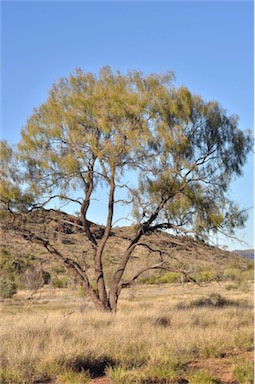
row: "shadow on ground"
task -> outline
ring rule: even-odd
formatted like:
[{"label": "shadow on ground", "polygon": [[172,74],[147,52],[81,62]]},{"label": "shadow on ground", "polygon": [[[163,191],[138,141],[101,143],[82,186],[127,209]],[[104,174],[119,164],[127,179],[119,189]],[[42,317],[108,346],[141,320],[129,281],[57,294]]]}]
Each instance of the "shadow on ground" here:
[{"label": "shadow on ground", "polygon": [[92,378],[95,378],[103,376],[106,368],[110,366],[112,367],[116,366],[117,362],[110,358],[106,356],[103,356],[98,359],[97,359],[78,357],[68,363],[68,365],[73,371],[78,372],[89,371],[90,374]]}]

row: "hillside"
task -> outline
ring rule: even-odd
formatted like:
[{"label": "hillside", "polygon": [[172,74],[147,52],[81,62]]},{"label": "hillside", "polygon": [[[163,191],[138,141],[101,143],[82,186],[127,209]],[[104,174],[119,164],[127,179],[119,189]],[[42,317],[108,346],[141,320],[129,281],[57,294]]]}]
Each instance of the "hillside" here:
[{"label": "hillside", "polygon": [[[26,215],[22,215],[11,222],[11,218],[5,218],[2,222],[2,233],[0,246],[2,250],[2,273],[10,263],[21,265],[24,270],[32,263],[43,265],[43,270],[58,277],[66,274],[63,267],[42,247],[25,239],[24,234],[29,240],[29,231],[37,236],[51,242],[62,255],[77,261],[87,269],[89,274],[93,279],[93,259],[90,244],[83,232],[80,219],[62,212],[51,210],[38,210]],[[250,268],[250,262],[247,258],[241,257],[237,254],[198,242],[189,237],[179,236],[173,236],[167,233],[159,231],[155,233],[145,235],[133,254],[125,274],[125,279],[129,279],[141,268],[150,266],[163,260],[167,262],[168,267],[174,271],[182,269],[188,272],[191,276],[196,277],[202,273],[213,276],[222,276],[226,269],[236,268],[245,271]],[[109,281],[117,266],[120,258],[136,231],[136,226],[113,228],[105,250],[103,261],[105,269],[106,281]],[[103,235],[104,227],[90,222],[90,228],[98,239]],[[146,278],[153,274],[162,275],[163,271],[151,272],[151,271],[142,276]],[[8,254],[8,263],[5,258]]]}]

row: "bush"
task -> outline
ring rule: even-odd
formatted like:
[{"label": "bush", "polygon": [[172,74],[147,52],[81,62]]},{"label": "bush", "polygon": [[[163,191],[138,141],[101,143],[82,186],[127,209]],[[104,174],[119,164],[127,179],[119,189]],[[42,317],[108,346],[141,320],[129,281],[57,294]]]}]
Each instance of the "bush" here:
[{"label": "bush", "polygon": [[179,281],[180,281],[180,275],[178,273],[172,272],[166,272],[165,274],[158,279],[160,283],[175,283]]},{"label": "bush", "polygon": [[27,279],[26,275],[27,271],[36,267],[37,265],[36,260],[37,260],[35,256],[28,253],[18,253],[18,249],[15,251],[11,251],[5,248],[0,248],[0,274],[1,278],[8,279],[6,280],[14,281],[18,289],[22,289],[27,288]]},{"label": "bush", "polygon": [[52,283],[55,288],[67,288],[68,284],[68,282],[67,278],[63,277],[64,278],[59,279],[61,278],[56,278],[52,280]]},{"label": "bush", "polygon": [[237,268],[228,268],[224,270],[224,277],[227,279],[234,281],[240,281],[241,277],[241,270]]},{"label": "bush", "polygon": [[166,272],[165,274],[161,276],[157,276],[153,275],[148,277],[144,277],[140,279],[140,282],[144,284],[160,284],[175,283],[180,281],[180,274],[173,272]]},{"label": "bush", "polygon": [[254,268],[251,268],[247,270],[243,272],[242,273],[242,279],[246,281],[254,281]]},{"label": "bush", "polygon": [[232,281],[235,286],[245,292],[249,291],[249,281],[254,281],[254,270],[253,265],[248,265],[248,269],[244,270],[243,270],[236,268],[226,268],[224,271],[224,279],[230,281]]},{"label": "bush", "polygon": [[140,280],[141,283],[144,284],[157,284],[158,282],[158,277],[157,277],[153,275],[152,276],[146,277],[142,277]]},{"label": "bush", "polygon": [[206,282],[215,281],[217,277],[217,274],[214,272],[209,270],[205,270],[203,271],[197,276],[196,281],[199,282]]},{"label": "bush", "polygon": [[17,287],[15,283],[10,280],[6,279],[0,278],[0,297],[4,299],[7,298],[12,298],[17,292]]},{"label": "bush", "polygon": [[229,291],[231,290],[235,290],[238,289],[238,285],[234,284],[229,284],[225,286],[225,289]]},{"label": "bush", "polygon": [[236,306],[241,305],[236,302],[226,299],[217,293],[213,293],[207,297],[202,297],[197,299],[193,301],[189,304],[183,304],[181,303],[177,305],[177,308],[180,309],[196,308],[203,307],[213,307],[218,308],[228,306]]}]

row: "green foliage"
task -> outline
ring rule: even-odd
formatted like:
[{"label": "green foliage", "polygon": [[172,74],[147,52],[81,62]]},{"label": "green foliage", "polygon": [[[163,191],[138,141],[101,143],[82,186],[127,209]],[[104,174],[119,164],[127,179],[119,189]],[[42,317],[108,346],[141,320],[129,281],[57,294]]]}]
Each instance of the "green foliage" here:
[{"label": "green foliage", "polygon": [[0,141],[0,167],[1,171],[0,176],[0,207],[9,210],[11,207],[15,210],[20,210],[22,211],[31,205],[34,201],[34,196],[31,192],[27,187],[22,188],[22,182],[23,182],[17,155],[14,151],[5,140]]},{"label": "green foliage", "polygon": [[221,384],[221,380],[205,371],[201,370],[198,371],[193,373],[189,375],[188,379],[190,384]]},{"label": "green foliage", "polygon": [[[88,294],[88,292],[85,288],[80,286],[78,290],[78,293],[80,297],[86,297]],[[97,285],[95,281],[91,281],[90,286],[91,284],[91,286],[94,291],[94,292],[98,293],[98,289]]]},{"label": "green foliage", "polygon": [[69,369],[65,366],[64,362],[47,359],[43,359],[35,364],[34,371],[34,376],[38,378],[37,380],[42,382],[47,381],[56,380],[57,383],[66,384],[85,384],[90,382],[90,376],[88,372],[83,371],[78,373],[72,370],[71,368]]},{"label": "green foliage", "polygon": [[18,251],[11,251],[6,248],[0,248],[0,276],[6,279],[13,281],[17,286],[17,288],[22,289],[27,287],[27,283],[26,274],[27,271],[32,268],[36,265],[37,259],[34,255],[28,254],[23,254]]},{"label": "green foliage", "polygon": [[233,375],[236,380],[241,384],[253,384],[254,382],[254,364],[252,361],[248,361],[243,359],[238,360],[240,361],[235,362],[233,369]]},{"label": "green foliage", "polygon": [[251,268],[250,268],[247,270],[242,272],[242,280],[247,281],[254,281],[254,267]]},{"label": "green foliage", "polygon": [[147,277],[141,277],[139,281],[143,284],[156,284],[160,283],[158,281],[158,277],[154,275]]},{"label": "green foliage", "polygon": [[229,279],[233,281],[238,281],[240,280],[242,271],[240,269],[236,268],[228,268],[224,270],[224,277],[227,279]]},{"label": "green foliage", "polygon": [[0,297],[4,299],[7,298],[12,298],[17,292],[17,287],[15,283],[7,279],[0,278]]},{"label": "green foliage", "polygon": [[59,374],[57,376],[57,381],[58,381],[62,384],[71,384],[69,383],[76,384],[86,384],[90,382],[91,380],[90,376],[88,373],[84,372],[79,373],[71,371],[72,370],[64,370]]},{"label": "green foliage", "polygon": [[217,273],[214,271],[208,268],[199,271],[194,274],[192,274],[192,276],[195,280],[196,282],[200,283],[204,282],[208,282],[215,281],[217,278]]},{"label": "green foliage", "polygon": [[112,383],[115,384],[141,384],[145,381],[142,380],[142,376],[140,371],[136,369],[127,369],[120,367],[112,368],[114,367],[109,367],[106,371],[106,375],[110,378]]},{"label": "green foliage", "polygon": [[[153,275],[146,277],[141,277],[139,281],[143,284],[166,284],[179,283],[182,281],[181,277],[181,273],[173,272],[167,272],[160,276]],[[189,275],[196,280],[199,283],[205,282],[209,282],[217,280],[217,273],[213,270],[212,270],[207,267],[204,269],[199,266],[197,266],[197,272],[193,273]]]},{"label": "green foliage", "polygon": [[148,277],[141,277],[139,281],[143,284],[160,284],[175,283],[180,282],[180,274],[173,272],[167,272],[161,276],[158,276],[152,275]]},{"label": "green foliage", "polygon": [[249,287],[249,282],[254,281],[254,267],[253,263],[245,266],[245,268],[243,267],[238,267],[240,268],[234,267],[229,267],[225,269],[223,275],[223,279],[227,280],[228,281],[232,281],[233,283],[232,285],[226,286],[226,289],[230,289],[239,288],[244,292],[248,291]]},{"label": "green foliage", "polygon": [[148,369],[146,373],[146,377],[148,377],[147,382],[157,382],[159,383],[170,382],[177,378],[178,377],[176,372],[175,371],[171,366],[157,365],[158,366],[153,366]]},{"label": "green foliage", "polygon": [[152,361],[150,365],[145,368],[144,375],[146,379],[145,382],[157,382],[161,383],[170,382],[176,382],[178,377],[185,369],[187,364],[186,357],[184,357],[181,359],[174,356],[170,354],[165,353],[161,353],[163,354],[154,360],[156,361]]},{"label": "green foliage", "polygon": [[[22,139],[19,144],[17,155],[6,142],[2,142],[2,163],[5,170],[2,184],[2,200],[12,206],[16,204],[26,207],[43,197],[45,193],[52,194],[57,191],[61,199],[68,199],[70,191],[78,191],[92,181],[94,192],[99,183],[109,185],[112,175],[115,181],[119,181],[128,169],[134,169],[139,179],[138,188],[128,190],[133,196],[133,210],[137,220],[150,216],[161,200],[165,202],[156,217],[157,221],[179,226],[180,222],[187,222],[197,233],[199,237],[209,232],[217,232],[218,228],[232,233],[234,229],[243,226],[246,215],[238,210],[238,206],[228,200],[225,194],[233,177],[241,174],[242,168],[253,145],[250,134],[238,129],[238,118],[234,115],[228,116],[223,108],[216,102],[205,102],[201,97],[194,95],[185,87],[176,88],[173,83],[174,77],[171,71],[165,75],[154,74],[146,76],[137,71],[122,74],[118,71],[114,73],[109,67],[103,67],[97,76],[78,69],[67,78],[62,78],[52,86],[47,101],[35,109],[22,131]],[[20,168],[25,171],[21,178]]]},{"label": "green foliage", "polygon": [[68,286],[68,277],[64,276],[60,278],[59,277],[55,278],[52,279],[52,283],[55,288],[67,288]]},{"label": "green foliage", "polygon": [[0,373],[1,383],[4,384],[25,384],[25,382],[21,380],[20,374],[19,372],[13,369],[9,369],[4,367],[0,367]]},{"label": "green foliage", "polygon": [[41,381],[47,381],[51,380],[55,378],[57,374],[59,374],[63,371],[63,367],[55,361],[47,358],[48,359],[43,359],[36,362],[34,366],[34,375]]},{"label": "green foliage", "polygon": [[166,272],[164,275],[159,278],[159,282],[164,284],[165,283],[173,283],[180,282],[180,274],[173,272]]},{"label": "green foliage", "polygon": [[228,291],[234,290],[238,289],[238,285],[234,284],[229,284],[225,286],[225,289]]}]

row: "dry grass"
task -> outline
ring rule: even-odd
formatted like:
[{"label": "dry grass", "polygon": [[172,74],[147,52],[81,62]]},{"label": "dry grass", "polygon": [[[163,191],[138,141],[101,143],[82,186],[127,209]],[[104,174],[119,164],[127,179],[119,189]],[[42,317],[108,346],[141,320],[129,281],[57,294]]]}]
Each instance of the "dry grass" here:
[{"label": "dry grass", "polygon": [[[253,301],[252,286],[248,293],[228,291],[215,285],[206,288],[169,286],[159,287],[137,287],[133,290],[128,289],[123,293],[118,314],[98,313],[87,303],[82,303],[82,299],[77,297],[74,292],[67,290],[43,291],[38,299],[32,305],[25,300],[26,292],[21,293],[14,302],[4,302],[2,311],[1,326],[2,383],[32,383],[42,379],[58,383],[79,384],[89,382],[89,376],[98,376],[106,374],[110,382],[123,384],[148,383],[179,383],[182,377],[194,384],[203,384],[231,382],[225,378],[222,382],[223,375],[229,373],[229,379],[241,384],[253,383],[251,376],[252,366],[249,360],[253,350]],[[224,305],[202,305],[201,297],[207,297],[216,292],[225,298]],[[205,361],[217,361],[217,370],[211,365],[202,366]],[[242,371],[248,369],[250,377]]]}]

